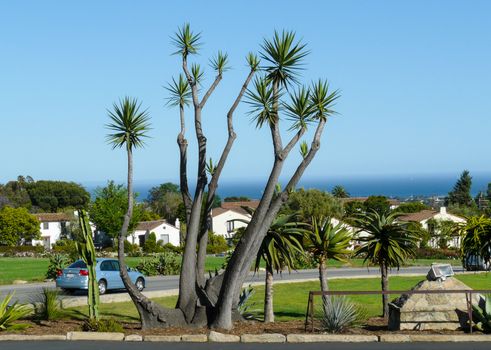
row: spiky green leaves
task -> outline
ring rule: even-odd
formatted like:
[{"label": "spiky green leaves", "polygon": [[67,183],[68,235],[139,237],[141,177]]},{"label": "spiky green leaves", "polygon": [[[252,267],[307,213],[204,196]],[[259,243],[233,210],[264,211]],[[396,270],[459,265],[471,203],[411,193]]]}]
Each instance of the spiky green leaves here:
[{"label": "spiky green leaves", "polygon": [[194,82],[192,83],[196,85],[202,84],[201,83],[203,76],[204,78],[204,73],[199,64],[193,63],[191,66],[191,74]]},{"label": "spiky green leaves", "polygon": [[314,110],[313,106],[310,102],[310,91],[304,87],[301,87],[299,90],[290,95],[291,103],[284,103],[283,105],[289,120],[293,121],[292,122],[291,130],[295,129],[299,129],[306,128],[308,123],[312,118]]},{"label": "spiky green leaves", "polygon": [[318,81],[312,84],[310,91],[310,100],[313,109],[315,113],[315,119],[326,120],[328,116],[332,115],[336,113],[332,108],[335,102],[340,96],[339,91],[337,90],[330,92],[329,89],[329,85],[327,81],[319,79]]},{"label": "spiky green leaves", "polygon": [[210,60],[210,64],[213,69],[220,75],[222,75],[222,73],[230,68],[228,65],[228,55],[227,53],[223,53],[220,51],[218,51],[217,55]]},{"label": "spiky green leaves", "polygon": [[180,74],[177,82],[173,77],[172,82],[167,84],[169,85],[164,88],[169,92],[169,96],[170,97],[166,98],[168,106],[179,106],[183,107],[189,105],[191,97],[191,90],[188,82],[182,74]]},{"label": "spiky green leaves", "polygon": [[300,143],[300,153],[302,157],[303,158],[305,159],[307,157],[309,150],[307,143],[307,142],[304,141]]},{"label": "spiky green leaves", "polygon": [[266,73],[267,79],[275,85],[279,87],[286,87],[292,83],[298,82],[298,75],[303,65],[302,60],[308,55],[309,51],[305,47],[307,46],[299,41],[295,41],[295,32],[284,31],[280,34],[276,30],[272,39],[264,39],[262,46],[261,58],[268,62],[263,68]]},{"label": "spiky green leaves", "polygon": [[108,134],[106,138],[107,142],[115,148],[124,146],[129,150],[138,147],[144,147],[144,139],[148,137],[148,132],[150,129],[149,115],[147,110],[141,110],[141,103],[138,102],[136,98],[125,97],[117,103],[113,103],[113,109],[108,111],[111,122],[105,126],[113,133]]},{"label": "spiky green leaves", "polygon": [[178,30],[175,34],[175,38],[172,38],[172,43],[179,49],[173,54],[179,54],[186,58],[190,54],[196,54],[200,46],[201,33],[196,34],[192,32],[188,23],[186,23],[180,28]]},{"label": "spiky green leaves", "polygon": [[350,253],[349,248],[351,244],[352,235],[344,224],[340,223],[336,224],[333,223],[333,219],[320,216],[322,217],[313,217],[311,220],[312,224],[309,230],[305,244],[306,249],[310,252],[317,258],[332,259],[340,261],[345,261],[346,255]]},{"label": "spiky green leaves", "polygon": [[256,71],[258,70],[260,61],[257,55],[251,52],[250,51],[246,57],[247,62],[252,71]]},{"label": "spiky green leaves", "polygon": [[274,110],[273,105],[273,91],[270,85],[264,77],[256,77],[253,83],[253,89],[247,91],[246,95],[247,99],[246,101],[251,107],[251,111],[249,112],[253,117],[253,119],[256,123],[256,127],[260,128],[266,123],[271,125],[275,123],[277,119],[277,111]]}]

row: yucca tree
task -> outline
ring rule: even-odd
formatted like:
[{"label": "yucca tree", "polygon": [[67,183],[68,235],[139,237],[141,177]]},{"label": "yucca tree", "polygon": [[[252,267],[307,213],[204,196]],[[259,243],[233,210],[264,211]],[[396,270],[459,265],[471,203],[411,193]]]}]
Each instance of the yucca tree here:
[{"label": "yucca tree", "polygon": [[345,262],[347,256],[350,252],[349,248],[351,244],[352,235],[348,228],[341,222],[334,224],[332,218],[320,216],[321,217],[312,217],[310,227],[307,231],[304,242],[304,249],[314,256],[318,263],[320,285],[323,292],[328,290],[327,273],[326,265],[329,259]]},{"label": "yucca tree", "polygon": [[461,255],[463,260],[465,261],[466,257],[470,255],[480,256],[488,265],[491,261],[491,219],[484,216],[474,216],[467,218],[467,222],[456,225],[456,230],[459,231],[461,238]]},{"label": "yucca tree", "polygon": [[127,155],[127,179],[128,201],[128,207],[119,236],[118,247],[118,255],[120,274],[124,284],[135,305],[141,316],[142,325],[145,326],[148,320],[146,311],[142,306],[141,301],[146,299],[136,288],[129,277],[126,266],[124,256],[124,242],[128,233],[128,229],[133,212],[133,151],[137,148],[144,147],[144,140],[148,137],[148,133],[150,129],[150,119],[147,110],[143,110],[139,101],[135,98],[125,97],[117,103],[114,103],[112,109],[107,111],[111,122],[105,126],[110,132],[107,136],[107,142],[114,148],[124,148]]},{"label": "yucca tree", "polygon": [[302,228],[303,224],[295,221],[296,215],[279,215],[273,222],[266,235],[257,254],[255,264],[255,271],[259,271],[261,260],[265,261],[265,287],[264,310],[264,323],[274,322],[273,291],[273,272],[279,273],[285,269],[289,271],[294,268],[294,261],[295,253],[299,253],[303,254],[302,239],[305,232]]},{"label": "yucca tree", "polygon": [[[356,251],[354,255],[364,257],[364,263],[369,262],[380,267],[381,275],[381,285],[383,292],[389,289],[388,268],[398,268],[408,259],[414,256],[415,251],[419,238],[417,233],[408,229],[405,224],[397,221],[401,213],[380,213],[372,210],[364,214],[361,214],[354,218],[354,222],[359,230],[358,240],[363,244]],[[388,319],[388,305],[389,295],[382,294],[383,314],[384,318]]]}]

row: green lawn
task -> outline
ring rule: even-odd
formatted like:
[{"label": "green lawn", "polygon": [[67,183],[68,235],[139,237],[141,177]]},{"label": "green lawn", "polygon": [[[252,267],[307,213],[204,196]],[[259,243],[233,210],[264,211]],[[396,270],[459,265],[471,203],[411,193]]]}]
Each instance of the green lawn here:
[{"label": "green lawn", "polygon": [[[50,261],[46,258],[10,258],[0,257],[0,284],[9,284],[16,280],[24,280],[30,282],[43,281]],[[456,260],[439,260],[418,259],[408,261],[408,266],[428,266],[433,262],[449,262],[456,266],[461,266],[460,261]],[[205,269],[208,271],[213,271],[220,269],[225,259],[224,257],[207,256]],[[332,260],[329,261],[329,267],[359,267],[363,266],[363,259],[351,259],[348,263],[344,263]],[[131,267],[135,267],[142,258],[138,257],[126,257],[127,264]]]},{"label": "green lawn", "polygon": [[[274,286],[274,305],[276,321],[304,320],[309,290],[319,290],[319,282],[304,282],[300,283],[279,284]],[[329,281],[329,287],[333,290],[380,290],[380,278],[366,278],[364,279],[337,279]],[[122,303],[102,304],[100,308],[101,315],[127,321],[138,321],[137,310],[131,302]],[[381,296],[353,296],[349,297],[358,304],[367,317],[377,316],[381,314]],[[479,274],[470,273],[463,275],[459,275],[456,277],[474,289],[491,289],[491,274]],[[250,311],[258,318],[262,319],[262,313],[264,293],[264,286],[254,287],[255,294],[248,302]],[[398,277],[390,277],[390,289],[405,290],[409,289],[424,278],[424,276],[412,277]],[[87,307],[79,307],[77,308],[67,309],[67,316],[72,317],[85,317],[87,313]],[[174,307],[178,297],[155,298],[155,301],[167,307]],[[320,306],[320,297],[314,301]]]}]

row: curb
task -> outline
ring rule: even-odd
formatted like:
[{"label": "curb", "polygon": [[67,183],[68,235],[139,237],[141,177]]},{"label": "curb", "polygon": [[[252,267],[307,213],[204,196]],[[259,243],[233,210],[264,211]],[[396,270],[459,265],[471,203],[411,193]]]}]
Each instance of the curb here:
[{"label": "curb", "polygon": [[313,334],[291,334],[285,335],[277,333],[247,334],[242,334],[241,336],[210,331],[209,334],[160,335],[149,335],[143,336],[136,334],[131,334],[126,336],[122,333],[102,332],[77,332],[69,332],[65,335],[32,335],[10,334],[0,335],[0,342],[5,341],[110,341],[143,342],[182,343],[188,342],[197,343],[203,343],[207,342],[214,343],[287,343],[297,344],[306,343],[352,343],[375,342],[393,343],[412,342],[438,342],[442,343],[457,342],[491,342],[491,335],[478,334],[474,335],[466,334],[456,335],[434,334],[384,334],[379,336],[373,335]]}]

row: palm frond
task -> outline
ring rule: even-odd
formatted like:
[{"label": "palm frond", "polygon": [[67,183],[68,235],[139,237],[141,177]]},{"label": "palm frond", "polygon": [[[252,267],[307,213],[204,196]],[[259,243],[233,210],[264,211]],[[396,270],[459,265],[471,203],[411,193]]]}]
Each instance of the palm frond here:
[{"label": "palm frond", "polygon": [[252,89],[248,89],[246,93],[246,102],[251,108],[249,114],[252,115],[253,119],[256,123],[256,128],[261,128],[266,122],[270,125],[276,123],[278,116],[273,107],[274,96],[273,95],[273,90],[271,86],[264,77],[256,77],[254,80]]},{"label": "palm frond", "polygon": [[172,82],[168,84],[165,88],[169,93],[169,97],[166,98],[167,102],[165,103],[170,106],[186,106],[190,104],[191,94],[191,90],[187,80],[183,74],[179,74],[179,77],[177,81],[172,77]]},{"label": "palm frond", "polygon": [[191,31],[189,23],[185,23],[182,27],[178,28],[178,30],[173,38],[171,38],[172,44],[179,49],[173,53],[175,54],[179,54],[186,58],[190,54],[196,54],[201,45],[200,41],[201,39],[201,33],[196,34]]},{"label": "palm frond", "polygon": [[218,51],[217,55],[210,60],[210,64],[213,69],[220,75],[231,68],[228,65],[229,61],[228,60],[228,54],[220,51]]},{"label": "palm frond", "polygon": [[310,97],[311,106],[313,110],[314,119],[326,120],[328,116],[338,113],[332,109],[336,101],[340,96],[339,89],[331,92],[329,90],[329,85],[327,81],[323,81],[319,79],[317,82],[312,83]]}]

